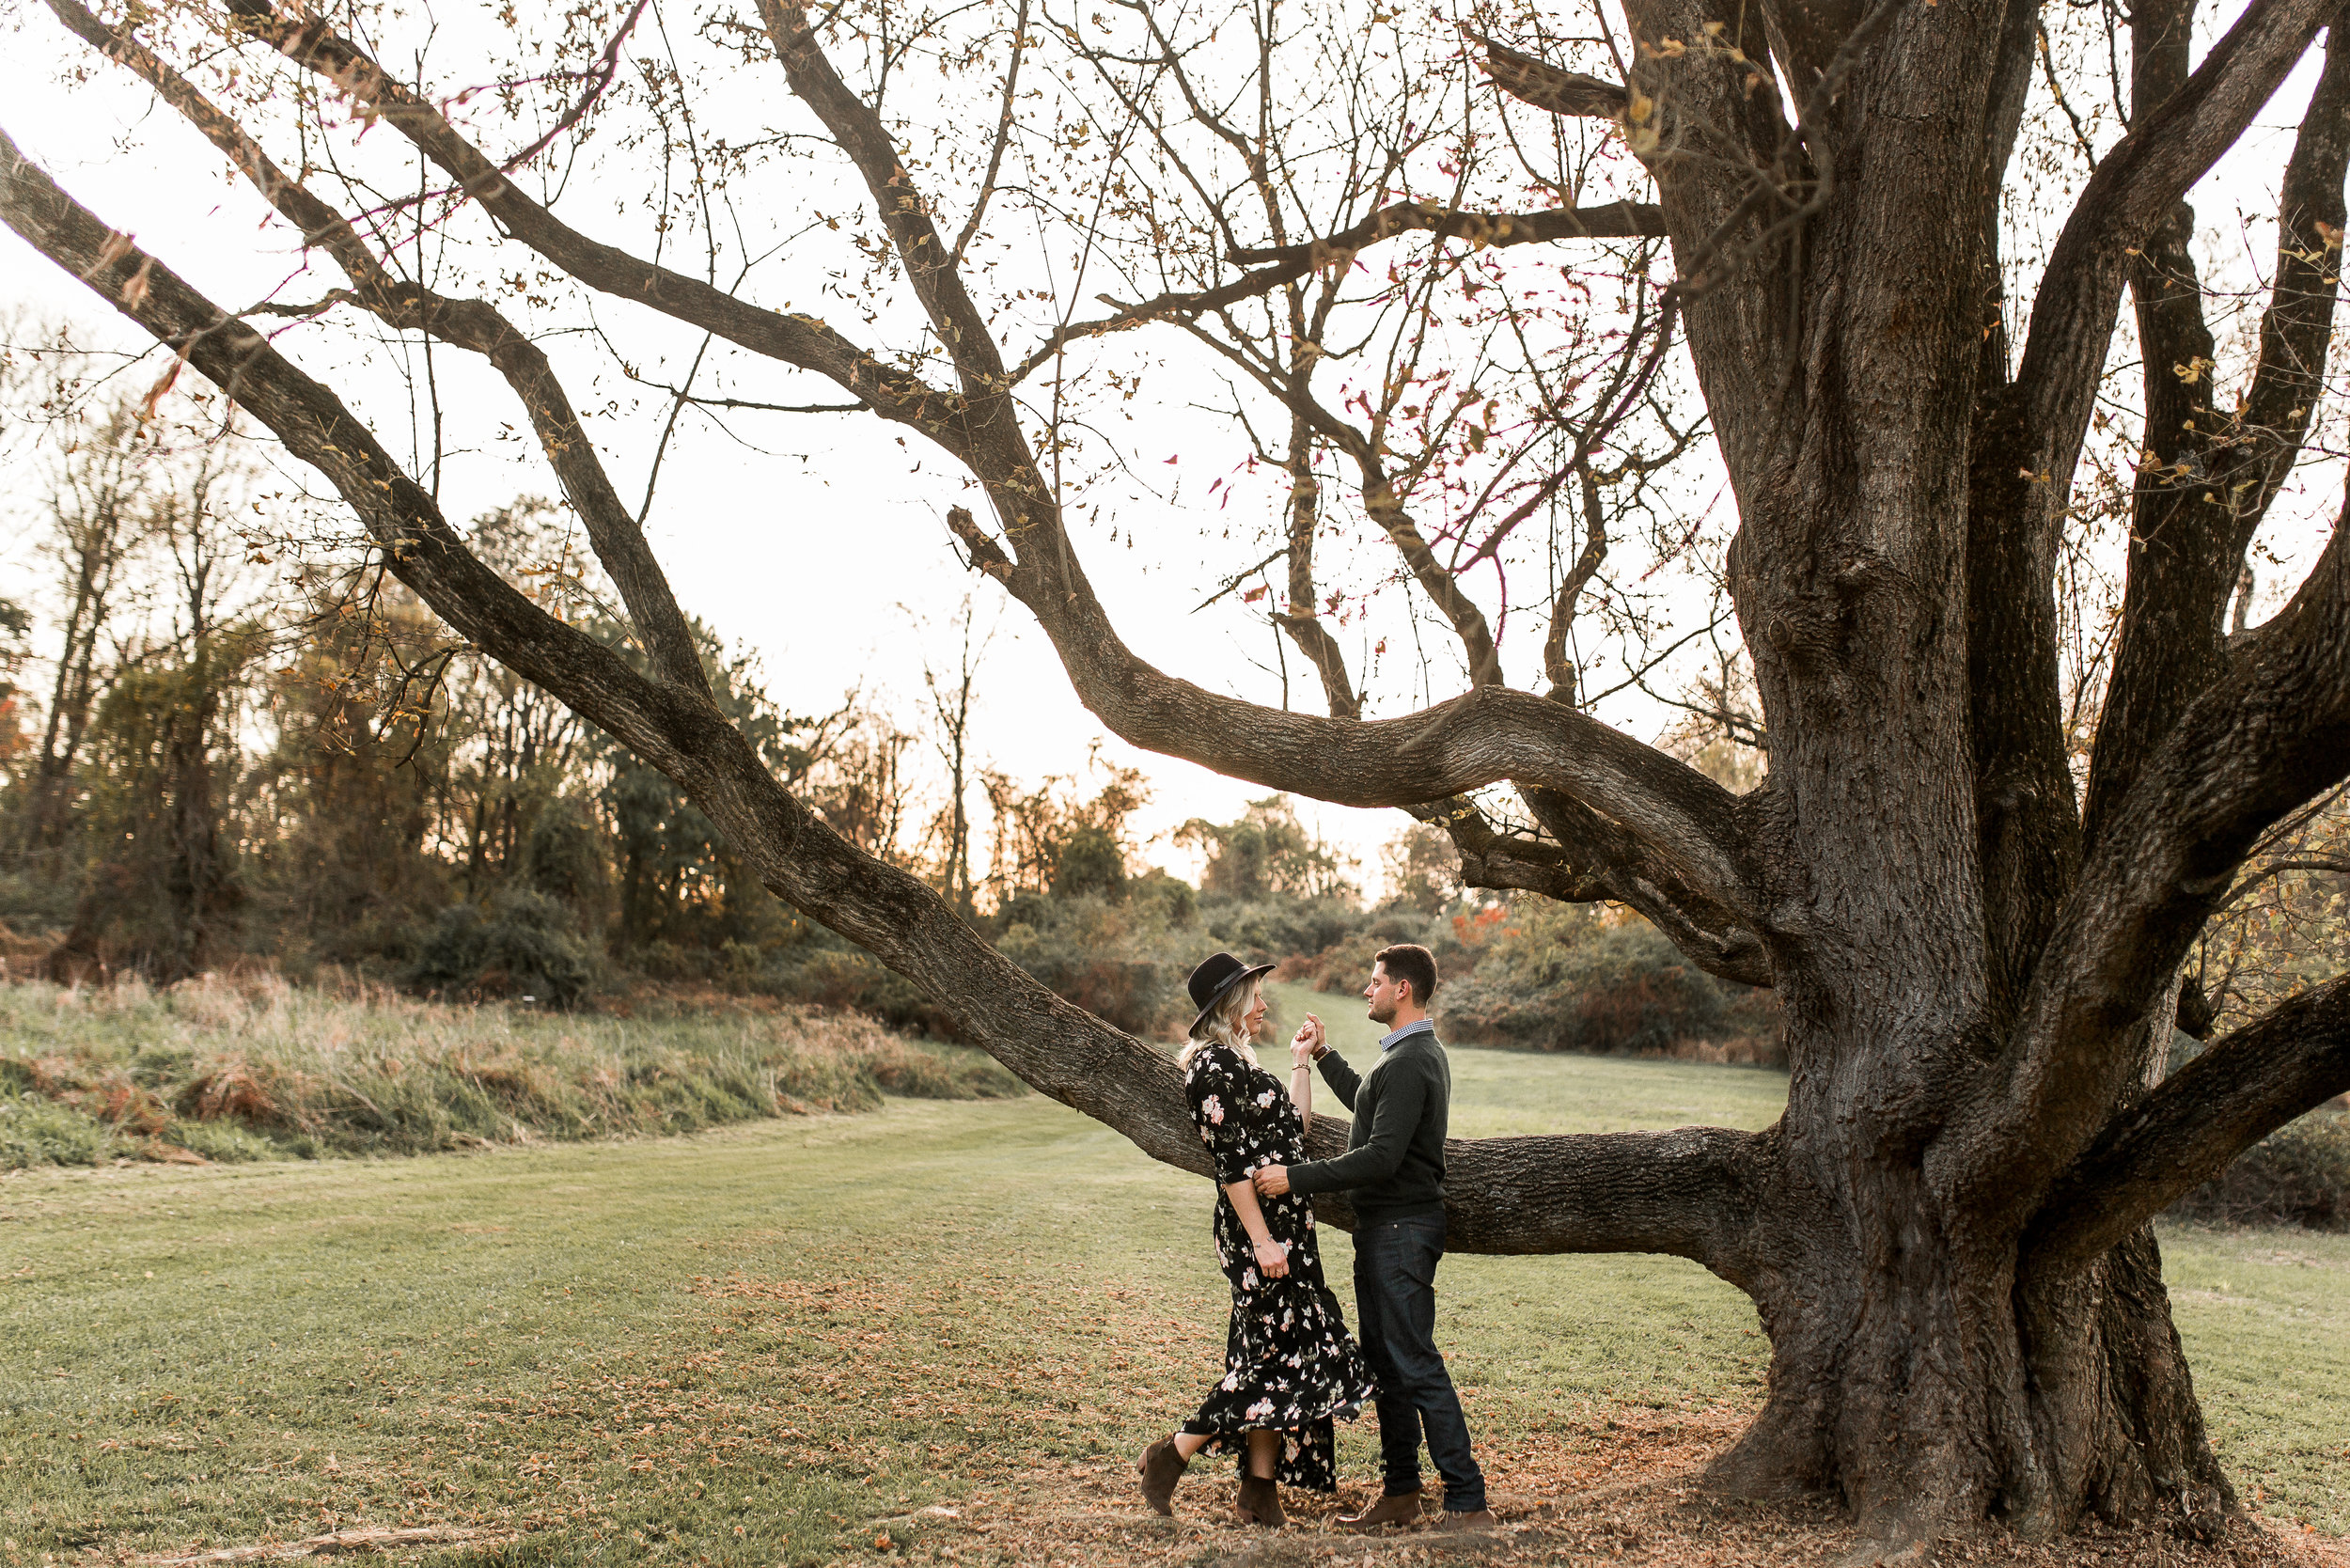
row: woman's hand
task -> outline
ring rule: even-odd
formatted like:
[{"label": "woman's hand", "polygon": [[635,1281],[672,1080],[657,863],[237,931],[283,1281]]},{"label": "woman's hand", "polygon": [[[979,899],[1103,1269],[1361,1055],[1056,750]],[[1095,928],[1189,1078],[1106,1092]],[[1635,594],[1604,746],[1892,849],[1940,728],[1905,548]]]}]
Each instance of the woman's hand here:
[{"label": "woman's hand", "polygon": [[1277,1279],[1289,1276],[1288,1246],[1267,1235],[1257,1239],[1253,1242],[1255,1261],[1259,1269],[1267,1278]]},{"label": "woman's hand", "polygon": [[1293,1066],[1302,1067],[1309,1065],[1316,1052],[1323,1047],[1324,1038],[1324,1026],[1317,1016],[1308,1013],[1291,1042]]}]

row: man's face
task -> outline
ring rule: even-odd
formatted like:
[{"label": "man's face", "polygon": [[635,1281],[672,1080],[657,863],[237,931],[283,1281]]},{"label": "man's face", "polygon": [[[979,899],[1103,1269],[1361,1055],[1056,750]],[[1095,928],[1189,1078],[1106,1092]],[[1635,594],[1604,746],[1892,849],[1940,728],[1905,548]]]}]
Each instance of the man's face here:
[{"label": "man's face", "polygon": [[1383,962],[1375,964],[1372,975],[1363,993],[1368,1002],[1368,1016],[1371,1021],[1384,1024],[1393,1022],[1400,1005],[1410,1002],[1410,988],[1407,981],[1387,975]]}]

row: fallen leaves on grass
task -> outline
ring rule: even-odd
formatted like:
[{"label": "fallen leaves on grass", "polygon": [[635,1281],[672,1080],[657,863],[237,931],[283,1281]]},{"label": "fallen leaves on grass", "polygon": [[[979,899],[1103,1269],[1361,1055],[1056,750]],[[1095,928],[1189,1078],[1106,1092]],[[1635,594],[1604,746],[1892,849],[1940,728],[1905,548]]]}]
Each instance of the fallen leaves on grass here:
[{"label": "fallen leaves on grass", "polygon": [[[1290,1527],[1276,1533],[1235,1525],[1232,1472],[1221,1464],[1196,1467],[1178,1490],[1172,1521],[1144,1512],[1129,1466],[1116,1462],[1039,1468],[977,1491],[956,1510],[879,1519],[872,1547],[840,1561],[944,1561],[969,1568],[1052,1561],[1082,1562],[1089,1568],[1404,1568],[1408,1565],[1608,1563],[1649,1568],[1818,1568],[1868,1556],[1841,1512],[1821,1504],[1749,1504],[1713,1497],[1697,1482],[1700,1471],[1744,1427],[1746,1412],[1722,1409],[1684,1413],[1606,1412],[1488,1457],[1496,1529],[1454,1535],[1423,1527],[1356,1537],[1337,1530],[1334,1516],[1370,1501],[1369,1486],[1348,1486],[1335,1498],[1285,1491]],[[2342,1544],[2290,1525],[2254,1518],[2233,1522],[2220,1544],[2201,1546],[2154,1527],[2117,1531],[2092,1527],[2060,1544],[2030,1545],[1998,1530],[1941,1544],[1936,1563],[2044,1568],[2350,1568]]]},{"label": "fallen leaves on grass", "polygon": [[138,1568],[194,1568],[200,1564],[227,1564],[283,1560],[347,1552],[379,1552],[409,1547],[487,1544],[512,1538],[477,1529],[438,1526],[412,1528],[357,1527],[294,1541],[214,1549],[189,1554],[142,1557],[123,1560]]}]

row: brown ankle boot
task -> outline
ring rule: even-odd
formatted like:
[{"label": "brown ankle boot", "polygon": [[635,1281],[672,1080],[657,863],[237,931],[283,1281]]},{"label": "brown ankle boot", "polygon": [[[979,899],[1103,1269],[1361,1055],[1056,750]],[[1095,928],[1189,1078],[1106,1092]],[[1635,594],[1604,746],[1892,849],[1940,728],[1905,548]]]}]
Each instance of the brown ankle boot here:
[{"label": "brown ankle boot", "polygon": [[1240,1482],[1236,1508],[1240,1523],[1279,1529],[1286,1524],[1276,1481],[1271,1478],[1245,1475]]},{"label": "brown ankle boot", "polygon": [[1340,1514],[1335,1522],[1340,1529],[1355,1532],[1375,1531],[1387,1525],[1410,1526],[1420,1517],[1423,1494],[1416,1491],[1408,1494],[1385,1496],[1357,1514]]},{"label": "brown ankle boot", "polygon": [[1187,1468],[1187,1462],[1176,1449],[1170,1437],[1157,1440],[1147,1448],[1136,1466],[1145,1500],[1154,1513],[1171,1517],[1171,1500],[1177,1482]]}]

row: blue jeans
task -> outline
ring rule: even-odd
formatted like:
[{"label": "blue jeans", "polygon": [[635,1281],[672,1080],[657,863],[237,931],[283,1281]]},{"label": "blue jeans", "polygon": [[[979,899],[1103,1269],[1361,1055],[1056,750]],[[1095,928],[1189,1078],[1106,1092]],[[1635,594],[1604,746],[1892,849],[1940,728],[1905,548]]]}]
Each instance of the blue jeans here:
[{"label": "blue jeans", "polygon": [[1380,1387],[1377,1400],[1386,1496],[1402,1496],[1420,1490],[1418,1452],[1423,1438],[1444,1486],[1447,1511],[1472,1512],[1486,1508],[1484,1479],[1472,1452],[1469,1433],[1459,1399],[1433,1338],[1435,1268],[1443,1254],[1446,1227],[1442,1213],[1365,1225],[1355,1232],[1354,1268],[1360,1342]]}]

